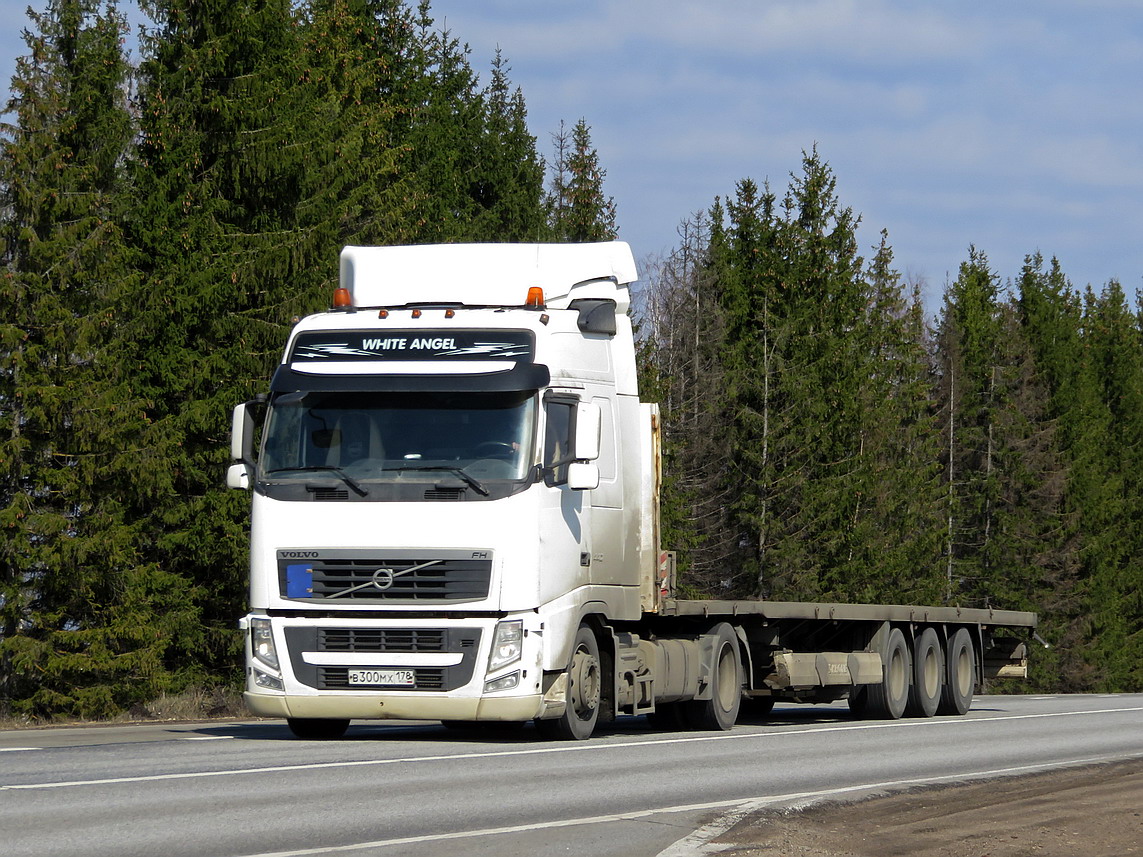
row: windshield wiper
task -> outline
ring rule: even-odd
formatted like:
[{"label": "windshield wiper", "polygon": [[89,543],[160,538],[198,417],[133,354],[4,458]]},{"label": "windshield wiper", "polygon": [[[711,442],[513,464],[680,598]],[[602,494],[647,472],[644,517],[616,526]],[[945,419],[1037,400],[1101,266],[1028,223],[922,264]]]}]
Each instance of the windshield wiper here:
[{"label": "windshield wiper", "polygon": [[442,471],[451,472],[483,496],[489,496],[489,492],[477,479],[466,472],[463,468],[446,465],[401,465],[394,467],[386,467],[385,470],[410,471]]},{"label": "windshield wiper", "polygon": [[288,472],[332,472],[344,481],[347,486],[360,496],[366,496],[369,492],[338,467],[331,465],[305,465],[273,468],[265,472],[269,474]]}]

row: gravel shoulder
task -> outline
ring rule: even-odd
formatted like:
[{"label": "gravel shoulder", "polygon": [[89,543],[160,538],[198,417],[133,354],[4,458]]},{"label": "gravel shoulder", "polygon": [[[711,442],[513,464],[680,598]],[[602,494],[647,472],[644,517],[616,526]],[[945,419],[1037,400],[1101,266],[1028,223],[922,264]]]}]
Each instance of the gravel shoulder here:
[{"label": "gravel shoulder", "polygon": [[821,804],[799,811],[761,811],[746,818],[707,845],[703,853],[755,857],[967,857],[1123,857],[1143,854],[1143,758],[1002,779],[926,788],[844,804]]}]

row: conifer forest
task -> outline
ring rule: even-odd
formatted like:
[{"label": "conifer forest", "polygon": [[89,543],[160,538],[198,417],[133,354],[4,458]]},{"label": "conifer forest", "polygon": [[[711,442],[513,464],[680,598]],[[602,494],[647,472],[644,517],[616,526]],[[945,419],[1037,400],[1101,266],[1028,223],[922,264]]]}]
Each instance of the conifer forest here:
[{"label": "conifer forest", "polygon": [[[140,0],[144,24],[136,62],[127,59],[125,13],[109,0],[51,0],[30,19],[0,130],[0,716],[107,718],[164,693],[240,683],[249,495],[224,487],[232,406],[264,391],[294,317],[329,307],[342,245],[476,241],[596,241],[617,237],[619,220],[586,119],[532,136],[524,99],[501,55],[477,71],[460,35],[438,28],[429,5],[386,0]],[[867,249],[856,239],[860,215],[844,205],[826,156],[810,145],[781,189],[745,177],[699,213],[680,212],[679,243],[666,257],[642,260],[636,307],[643,400],[660,402],[664,419],[663,546],[679,552],[681,589],[689,596],[952,605],[1037,611],[1046,647],[1033,650],[1027,691],[1143,691],[1143,303],[1116,283],[1076,286],[1055,260],[1032,253],[1019,271],[996,272],[982,250],[970,247],[934,312],[895,268],[889,235]]]}]

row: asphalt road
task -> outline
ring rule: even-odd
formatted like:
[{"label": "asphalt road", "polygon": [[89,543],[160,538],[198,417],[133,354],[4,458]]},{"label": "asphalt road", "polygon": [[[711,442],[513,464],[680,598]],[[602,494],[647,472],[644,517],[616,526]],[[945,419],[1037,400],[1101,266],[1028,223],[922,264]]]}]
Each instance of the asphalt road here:
[{"label": "asphalt road", "polygon": [[791,805],[928,783],[1027,773],[1078,763],[1143,757],[1143,696],[979,697],[967,717],[881,722],[851,722],[844,707],[781,707],[766,721],[740,723],[731,733],[654,733],[638,718],[583,743],[541,742],[530,727],[509,734],[449,731],[438,725],[356,722],[342,742],[295,741],[279,722],[247,722],[38,729],[0,732],[0,853],[6,857],[76,855],[232,857],[326,855],[551,855],[573,853],[622,857],[688,854],[747,810],[769,805]]}]

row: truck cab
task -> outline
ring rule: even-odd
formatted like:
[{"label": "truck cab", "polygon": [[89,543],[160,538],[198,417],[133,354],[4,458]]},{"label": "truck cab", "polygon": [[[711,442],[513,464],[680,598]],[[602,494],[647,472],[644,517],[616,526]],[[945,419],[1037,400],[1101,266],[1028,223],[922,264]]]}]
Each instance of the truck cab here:
[{"label": "truck cab", "polygon": [[[264,399],[235,408],[229,485],[252,491],[246,702],[256,714],[286,717],[297,733],[339,732],[350,718],[405,718],[474,721],[566,720],[571,676],[578,690],[600,682],[598,656],[580,632],[587,624],[635,621],[655,598],[654,468],[651,433],[652,407],[638,403],[631,324],[627,314],[636,266],[626,243],[578,245],[456,245],[344,248],[334,307],[296,324]],[[571,697],[581,719],[593,716],[599,693],[588,689],[591,699]]]}]

